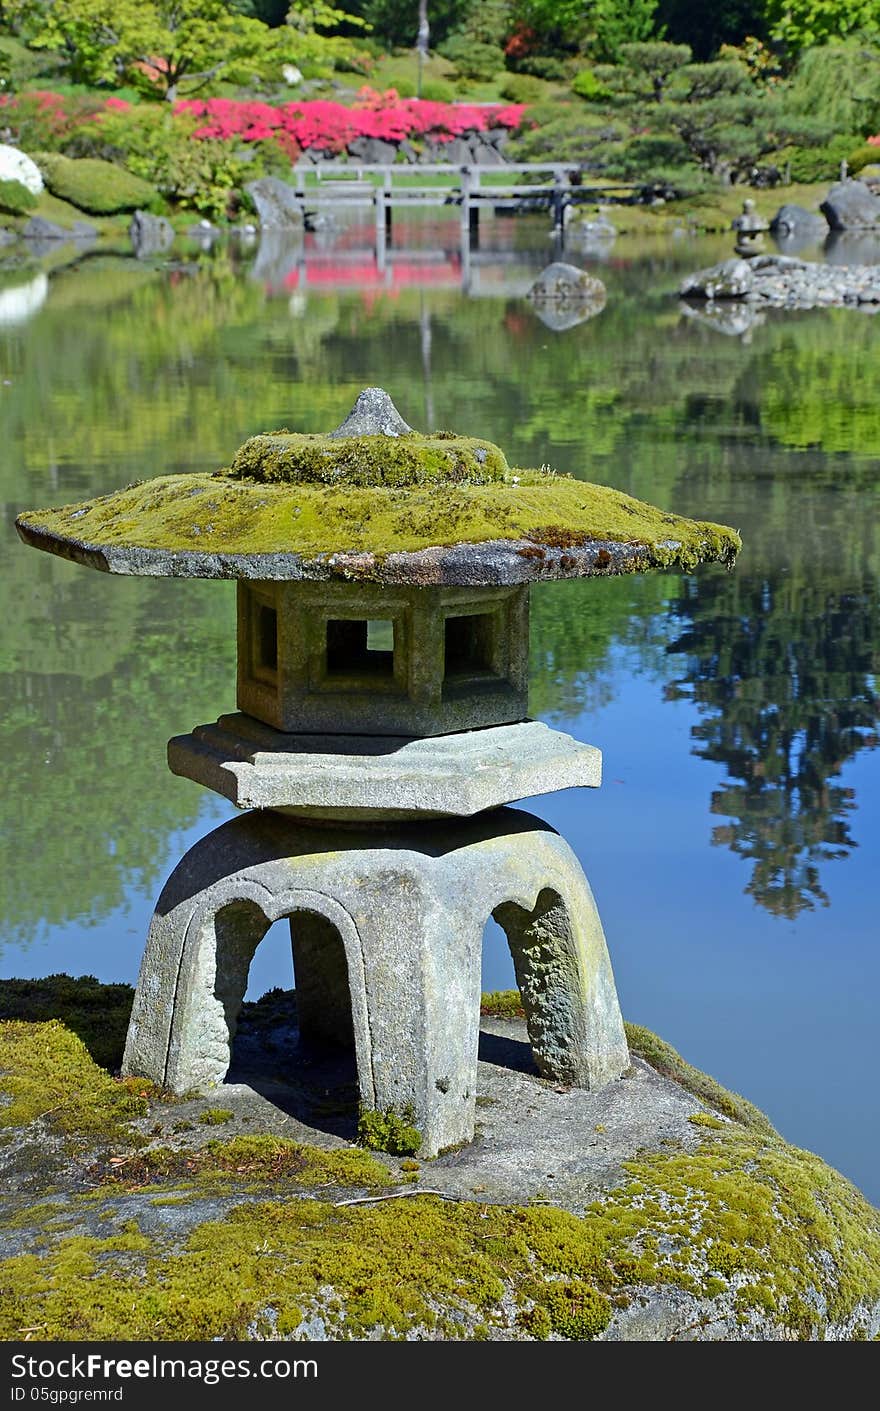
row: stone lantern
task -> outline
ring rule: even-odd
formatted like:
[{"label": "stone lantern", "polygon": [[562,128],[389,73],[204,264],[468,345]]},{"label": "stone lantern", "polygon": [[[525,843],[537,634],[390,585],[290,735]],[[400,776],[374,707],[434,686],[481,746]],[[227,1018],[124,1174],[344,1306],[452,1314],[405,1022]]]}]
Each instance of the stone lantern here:
[{"label": "stone lantern", "polygon": [[20,515],[16,525],[24,542],[110,573],[238,579],[238,710],[169,743],[169,767],[233,800],[245,812],[198,842],[177,865],[159,898],[147,940],[126,1045],[124,1069],[179,1092],[223,1081],[253,951],[274,920],[290,918],[300,1036],[354,1046],[362,1110],[398,1114],[419,1128],[425,1157],[473,1137],[484,923],[493,915],[507,933],[537,1068],[554,1081],[596,1089],[622,1075],[629,1059],[605,938],[589,885],[570,847],[547,825],[509,803],[564,787],[600,785],[600,751],[527,717],[528,595],[532,582],[734,559],[740,540],[732,529],[675,516],[616,491],[542,470],[512,470],[498,446],[475,438],[412,432],[381,389],[366,389],[341,427],[325,436],[271,434],[248,440],[225,470],[152,479],[86,503]]}]

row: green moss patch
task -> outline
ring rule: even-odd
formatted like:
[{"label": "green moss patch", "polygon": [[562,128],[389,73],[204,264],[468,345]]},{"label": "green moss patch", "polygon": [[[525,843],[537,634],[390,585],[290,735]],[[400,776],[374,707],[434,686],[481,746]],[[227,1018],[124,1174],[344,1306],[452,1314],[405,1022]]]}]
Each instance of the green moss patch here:
[{"label": "green moss patch", "polygon": [[725,1088],[710,1076],[688,1064],[675,1049],[651,1031],[639,1025],[625,1023],[627,1041],[631,1052],[641,1057],[662,1075],[671,1079],[703,1101],[737,1123],[762,1133],[775,1135],[775,1130],[763,1112],[741,1096]]},{"label": "green moss patch", "polygon": [[480,1011],[482,1015],[508,1019],[525,1018],[520,992],[516,989],[507,991],[498,991],[484,992],[481,997]]},{"label": "green moss patch", "polygon": [[117,1071],[121,1065],[134,991],[128,984],[101,984],[92,976],[73,977],[66,974],[58,974],[39,979],[12,979],[0,981],[0,1020],[18,1019],[36,1022],[59,1019],[80,1038],[94,1062],[110,1071]]},{"label": "green moss patch", "polygon": [[521,1207],[445,1202],[429,1196],[347,1207],[308,1199],[239,1204],[225,1218],[202,1224],[184,1242],[158,1247],[130,1225],[105,1240],[43,1231],[41,1250],[0,1263],[0,1337],[11,1340],[25,1327],[39,1327],[42,1339],[200,1339],[290,1335],[318,1308],[332,1338],[399,1337],[421,1329],[443,1337],[469,1336],[468,1327],[520,1328],[524,1334],[588,1340],[602,1335],[614,1313],[638,1291],[668,1285],[720,1303],[718,1313],[747,1325],[756,1311],[794,1338],[821,1336],[826,1319],[839,1324],[880,1298],[880,1216],[849,1183],[815,1157],[729,1123],[694,1152],[665,1154],[627,1163],[628,1184],[596,1202],[581,1217],[547,1206]]},{"label": "green moss patch", "polygon": [[37,196],[24,184],[15,180],[0,180],[0,212],[13,215],[23,215],[31,213],[37,205]]},{"label": "green moss patch", "polygon": [[74,159],[55,153],[38,153],[35,157],[48,188],[52,194],[83,211],[97,215],[109,215],[149,206],[157,200],[157,193],[149,183],[113,163],[93,158]]},{"label": "green moss patch", "polygon": [[481,485],[504,480],[510,474],[507,460],[500,448],[490,442],[451,434],[425,435],[414,432],[400,436],[372,435],[338,437],[281,433],[251,437],[236,454],[229,472],[232,477],[266,482],[362,486],[434,485],[440,483]]},{"label": "green moss patch", "polygon": [[397,488],[266,484],[203,474],[160,477],[100,498],[55,509],[23,513],[16,521],[24,538],[53,551],[117,547],[231,554],[292,553],[307,559],[336,552],[382,554],[498,539],[533,540],[537,556],[544,542],[558,548],[600,541],[641,547],[645,553],[627,567],[674,566],[689,568],[706,559],[732,560],[742,543],[734,529],[671,514],[613,489],[538,470],[514,472],[510,481],[481,485],[447,484],[441,494],[426,484]]},{"label": "green moss patch", "polygon": [[201,1113],[198,1120],[202,1125],[222,1125],[234,1119],[234,1112],[230,1109],[212,1108]]},{"label": "green moss patch", "polygon": [[391,1184],[389,1171],[366,1152],[355,1149],[327,1151],[270,1134],[259,1134],[212,1141],[197,1149],[154,1148],[134,1153],[128,1158],[97,1162],[89,1174],[103,1184],[131,1187],[192,1180],[210,1181],[231,1179],[241,1183],[281,1181],[312,1188],[328,1185],[376,1188]]},{"label": "green moss patch", "polygon": [[422,1135],[414,1125],[411,1112],[403,1115],[391,1111],[383,1112],[372,1110],[366,1110],[361,1112],[358,1124],[358,1137],[363,1144],[373,1150],[381,1151],[400,1156],[411,1156],[417,1152],[422,1142]]},{"label": "green moss patch", "polygon": [[141,1080],[115,1080],[93,1062],[82,1040],[57,1020],[36,1024],[13,1020],[0,1023],[0,1090],[8,1100],[0,1106],[0,1128],[20,1128],[41,1117],[47,1117],[62,1132],[84,1139],[130,1137],[125,1128],[130,1119],[146,1114],[148,1083]]}]

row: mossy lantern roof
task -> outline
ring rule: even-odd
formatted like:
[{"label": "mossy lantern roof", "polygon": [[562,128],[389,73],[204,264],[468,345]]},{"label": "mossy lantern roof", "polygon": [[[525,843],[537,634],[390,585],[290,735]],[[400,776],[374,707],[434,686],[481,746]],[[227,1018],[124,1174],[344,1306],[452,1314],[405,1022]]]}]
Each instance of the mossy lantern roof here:
[{"label": "mossy lantern roof", "polygon": [[621,493],[547,469],[512,469],[500,448],[488,441],[445,433],[424,435],[411,430],[382,389],[367,388],[341,426],[327,435],[277,433],[252,436],[237,452],[230,466],[214,473],[164,475],[79,504],[21,514],[15,524],[25,543],[104,571],[129,575],[290,580],[352,579],[395,584],[485,586],[673,567],[688,569],[705,560],[733,561],[742,541],[732,528],[675,515]]}]

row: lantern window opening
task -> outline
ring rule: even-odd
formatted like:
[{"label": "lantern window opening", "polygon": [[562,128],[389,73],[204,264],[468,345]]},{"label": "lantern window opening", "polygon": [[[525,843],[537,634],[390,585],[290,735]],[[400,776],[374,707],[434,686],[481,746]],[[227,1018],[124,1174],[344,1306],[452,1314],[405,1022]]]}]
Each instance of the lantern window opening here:
[{"label": "lantern window opening", "polygon": [[251,593],[251,646],[250,675],[254,680],[273,685],[277,683],[279,650],[278,645],[278,615],[275,601],[258,593]]},{"label": "lantern window opening", "polygon": [[444,683],[454,687],[473,682],[496,682],[507,675],[501,658],[501,626],[500,615],[497,611],[487,612],[474,611],[446,615],[444,630]]},{"label": "lantern window opening", "polygon": [[390,678],[394,676],[395,624],[393,619],[329,618],[326,622],[326,673],[328,677]]}]

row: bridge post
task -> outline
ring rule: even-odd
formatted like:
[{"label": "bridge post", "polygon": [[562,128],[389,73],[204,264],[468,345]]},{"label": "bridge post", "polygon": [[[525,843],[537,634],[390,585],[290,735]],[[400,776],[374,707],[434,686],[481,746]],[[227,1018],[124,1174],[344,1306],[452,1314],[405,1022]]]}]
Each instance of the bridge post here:
[{"label": "bridge post", "polygon": [[374,198],[376,259],[377,267],[380,272],[385,271],[386,263],[387,243],[390,236],[390,205],[387,200],[387,194],[385,189],[376,187]]},{"label": "bridge post", "polygon": [[390,246],[392,239],[392,175],[390,169],[385,169],[383,181],[384,203],[384,219],[387,242]]},{"label": "bridge post", "polygon": [[471,236],[473,231],[478,232],[479,213],[474,207],[472,201],[472,171],[470,166],[466,165],[461,167],[461,235],[462,247],[470,245]]}]

